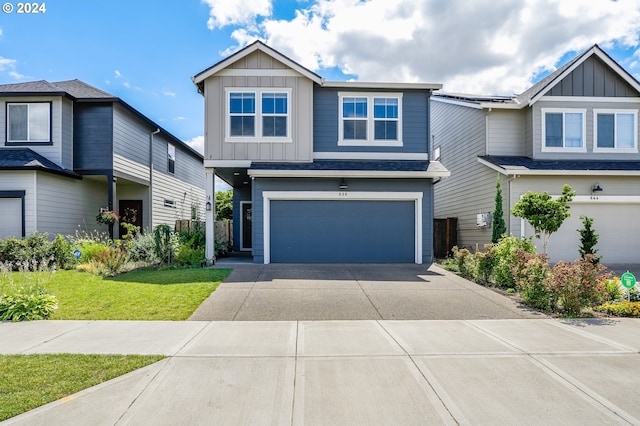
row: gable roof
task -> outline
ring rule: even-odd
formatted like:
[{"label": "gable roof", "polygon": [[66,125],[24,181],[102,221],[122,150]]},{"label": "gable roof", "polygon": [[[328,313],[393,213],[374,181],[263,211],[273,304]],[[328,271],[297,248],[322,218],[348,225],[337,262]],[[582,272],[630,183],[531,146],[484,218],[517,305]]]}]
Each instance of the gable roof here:
[{"label": "gable roof", "polygon": [[155,129],[160,129],[162,133],[193,156],[201,160],[203,159],[203,155],[198,152],[140,112],[118,97],[101,90],[78,79],[56,82],[49,82],[44,80],[0,85],[0,96],[32,96],[41,94],[51,96],[63,96],[78,102],[111,102],[120,104],[136,116]]},{"label": "gable roof", "polygon": [[196,84],[200,93],[204,93],[204,80],[211,76],[228,67],[234,63],[248,56],[256,51],[260,51],[268,55],[281,62],[292,69],[316,83],[321,84],[323,80],[320,76],[301,65],[279,52],[260,41],[261,40],[257,40],[243,48],[226,58],[222,60],[192,77],[192,81]]},{"label": "gable roof", "polygon": [[461,102],[473,105],[482,108],[490,108],[521,109],[530,106],[551,90],[572,72],[586,61],[593,56],[597,57],[623,80],[629,84],[635,90],[640,93],[640,83],[596,44],[575,57],[520,94],[515,96],[482,96],[461,94],[445,93],[434,93],[435,97],[445,101],[457,102]]},{"label": "gable roof", "polygon": [[81,176],[74,172],[63,168],[39,154],[28,148],[7,148],[0,149],[0,170],[35,170],[44,171],[77,179],[81,179]]}]

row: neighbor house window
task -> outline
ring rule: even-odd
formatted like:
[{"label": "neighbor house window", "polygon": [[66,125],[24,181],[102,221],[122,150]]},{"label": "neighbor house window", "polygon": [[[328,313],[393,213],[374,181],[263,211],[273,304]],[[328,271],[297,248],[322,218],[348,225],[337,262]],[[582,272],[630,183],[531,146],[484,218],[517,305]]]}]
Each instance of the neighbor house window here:
[{"label": "neighbor house window", "polygon": [[266,89],[238,90],[227,90],[228,107],[227,130],[226,142],[291,142],[291,132],[290,101],[291,93],[290,89]]},{"label": "neighbor house window", "polygon": [[402,94],[356,93],[339,93],[339,145],[402,146],[401,132],[402,114],[401,102]]},{"label": "neighbor house window", "polygon": [[40,102],[38,103],[7,103],[7,142],[12,143],[46,143],[51,142],[51,102]]},{"label": "neighbor house window", "polygon": [[176,155],[175,146],[172,144],[168,144],[167,154],[168,164],[168,172],[171,173],[175,173],[175,165]]},{"label": "neighbor house window", "polygon": [[594,110],[594,151],[627,152],[637,152],[637,110]]},{"label": "neighbor house window", "polygon": [[542,151],[585,151],[585,110],[570,110],[542,109],[542,131],[543,138]]}]

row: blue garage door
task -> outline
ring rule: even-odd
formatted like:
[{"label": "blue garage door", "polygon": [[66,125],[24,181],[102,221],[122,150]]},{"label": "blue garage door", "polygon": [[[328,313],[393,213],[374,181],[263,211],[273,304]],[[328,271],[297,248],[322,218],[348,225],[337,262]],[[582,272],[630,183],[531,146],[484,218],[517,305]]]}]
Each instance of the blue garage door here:
[{"label": "blue garage door", "polygon": [[270,204],[271,214],[270,234],[271,244],[271,262],[291,263],[415,263],[415,203],[411,201],[296,201],[272,200]]}]

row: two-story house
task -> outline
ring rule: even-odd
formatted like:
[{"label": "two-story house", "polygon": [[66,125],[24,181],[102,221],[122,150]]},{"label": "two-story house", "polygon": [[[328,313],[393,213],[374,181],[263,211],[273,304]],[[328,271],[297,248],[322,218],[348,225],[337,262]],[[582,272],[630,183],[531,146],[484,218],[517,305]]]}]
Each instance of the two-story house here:
[{"label": "two-story house", "polygon": [[[491,225],[485,226],[476,216],[494,210],[497,175],[501,179],[504,201],[503,209],[507,214],[524,193],[533,191],[559,195],[564,184],[569,184],[577,193],[570,207],[571,216],[550,239],[548,253],[552,261],[565,260],[572,261],[578,258],[580,219],[582,215],[594,218],[594,227],[600,238],[597,248],[605,263],[637,262],[640,257],[640,156],[638,149],[638,111],[640,107],[640,83],[627,72],[598,46],[594,45],[518,96],[484,96],[437,94],[431,98],[432,114],[432,146],[443,165],[452,172],[452,176],[435,187],[435,214],[437,218],[457,217],[458,227],[458,245],[473,249],[491,241]],[[527,237],[534,235],[531,227],[522,219],[510,215],[506,220],[508,234]],[[540,250],[542,244],[534,238]]]},{"label": "two-story house", "polygon": [[[433,181],[449,174],[440,164],[429,160],[429,97],[439,84],[395,83],[329,82],[263,43],[257,41],[193,77],[194,82],[205,100],[205,166],[208,201],[214,200],[214,173],[234,188],[234,240],[238,249],[251,251],[255,263],[288,262],[389,262],[430,263],[432,259]],[[213,258],[213,210],[206,214],[208,231],[207,256]]]},{"label": "two-story house", "polygon": [[[0,238],[11,236],[22,237],[36,231],[69,235],[78,230],[107,230],[108,226],[98,224],[95,217],[101,209],[116,210],[130,222],[147,229],[162,223],[173,226],[176,219],[190,219],[194,216],[202,216],[204,208],[204,175],[201,155],[119,98],[78,80],[57,82],[38,81],[0,85],[0,169]],[[117,228],[111,231],[117,236],[120,232]]]}]

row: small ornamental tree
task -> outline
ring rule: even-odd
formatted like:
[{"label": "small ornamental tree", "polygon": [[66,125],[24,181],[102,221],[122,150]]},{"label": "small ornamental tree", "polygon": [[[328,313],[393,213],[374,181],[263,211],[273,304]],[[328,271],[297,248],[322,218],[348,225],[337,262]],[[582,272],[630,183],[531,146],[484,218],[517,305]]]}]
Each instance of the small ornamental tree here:
[{"label": "small ornamental tree", "polygon": [[522,197],[514,206],[511,212],[514,216],[527,220],[534,230],[536,238],[542,239],[543,243],[543,251],[546,255],[549,236],[558,230],[566,218],[570,217],[569,208],[569,204],[573,199],[575,193],[569,185],[565,184],[562,189],[562,193],[557,199],[553,199],[547,192],[527,192]]},{"label": "small ornamental tree", "polygon": [[503,205],[503,200],[501,186],[501,179],[499,174],[496,181],[496,188],[495,205],[493,214],[492,233],[492,243],[497,243],[502,237],[506,232],[506,226],[504,218]]},{"label": "small ornamental tree", "polygon": [[583,229],[578,229],[580,236],[580,246],[578,250],[581,258],[586,260],[588,255],[594,255],[589,257],[589,261],[595,264],[599,263],[600,257],[595,254],[599,251],[594,248],[598,242],[599,236],[593,228],[594,219],[586,216],[580,216],[583,225]]}]

